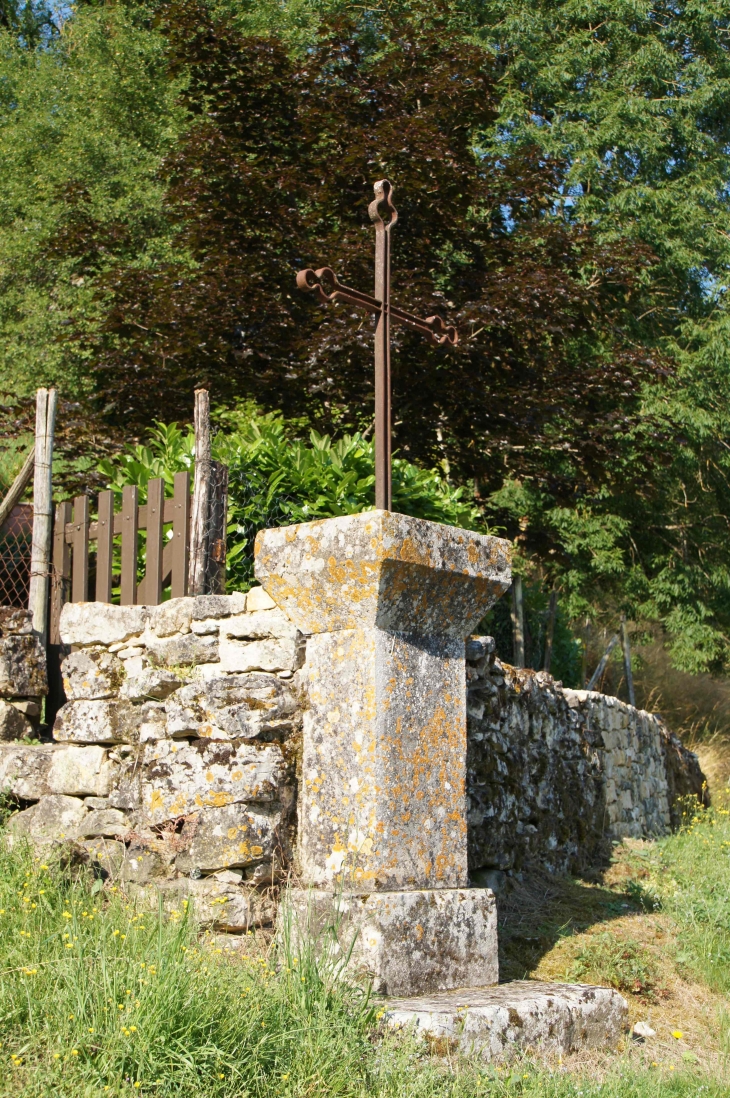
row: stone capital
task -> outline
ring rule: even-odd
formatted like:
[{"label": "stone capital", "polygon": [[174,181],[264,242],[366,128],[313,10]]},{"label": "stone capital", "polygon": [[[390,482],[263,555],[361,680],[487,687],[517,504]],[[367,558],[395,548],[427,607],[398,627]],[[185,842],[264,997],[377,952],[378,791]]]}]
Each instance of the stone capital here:
[{"label": "stone capital", "polygon": [[371,626],[389,632],[446,636],[462,639],[472,632],[489,607],[508,588],[511,579],[509,541],[383,510],[372,511],[259,532],[256,541],[256,578],[303,633],[314,634]]}]

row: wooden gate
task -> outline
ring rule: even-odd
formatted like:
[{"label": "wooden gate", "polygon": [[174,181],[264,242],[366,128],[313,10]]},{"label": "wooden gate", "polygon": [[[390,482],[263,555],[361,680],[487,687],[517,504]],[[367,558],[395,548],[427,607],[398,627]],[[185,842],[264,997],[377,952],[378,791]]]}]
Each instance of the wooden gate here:
[{"label": "wooden gate", "polygon": [[[52,566],[51,606],[49,640],[51,644],[60,644],[59,626],[61,610],[65,602],[93,601],[156,605],[163,601],[163,592],[172,598],[188,595],[191,515],[190,472],[175,474],[173,497],[165,500],[165,487],[163,478],[151,479],[148,484],[146,504],[138,503],[138,487],[130,485],[123,487],[121,511],[114,513],[114,492],[106,491],[99,493],[97,515],[92,520],[87,494],[57,505],[55,511]],[[223,592],[225,588],[227,468],[211,462],[215,466],[206,540],[206,592]],[[140,530],[145,532],[144,567],[140,578]]]}]

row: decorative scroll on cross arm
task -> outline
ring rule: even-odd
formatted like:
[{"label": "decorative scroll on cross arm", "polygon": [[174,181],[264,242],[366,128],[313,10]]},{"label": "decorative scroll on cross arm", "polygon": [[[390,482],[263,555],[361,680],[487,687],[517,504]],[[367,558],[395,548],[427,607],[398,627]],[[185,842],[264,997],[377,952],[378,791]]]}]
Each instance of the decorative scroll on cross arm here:
[{"label": "decorative scroll on cross arm", "polygon": [[434,343],[455,345],[458,340],[457,330],[437,316],[421,319],[392,304],[390,300],[390,233],[397,220],[397,211],[392,201],[393,188],[389,181],[383,180],[374,184],[375,198],[369,207],[369,215],[375,226],[376,238],[375,261],[375,292],[373,296],[343,285],[331,268],[305,269],[297,274],[297,285],[301,290],[316,291],[321,302],[342,301],[362,308],[378,316],[375,334],[375,402],[376,508],[391,510],[392,497],[391,480],[391,390],[390,367],[390,319],[428,336]]}]

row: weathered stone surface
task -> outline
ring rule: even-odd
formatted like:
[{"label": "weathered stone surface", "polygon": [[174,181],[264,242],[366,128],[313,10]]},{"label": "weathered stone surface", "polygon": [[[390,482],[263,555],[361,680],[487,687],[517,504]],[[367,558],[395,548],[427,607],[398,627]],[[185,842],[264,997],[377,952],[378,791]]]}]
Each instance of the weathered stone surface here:
[{"label": "weathered stone surface", "polygon": [[302,775],[303,808],[300,815],[300,857],[304,881],[325,887],[341,879],[359,890],[414,888],[457,888],[467,886],[465,789],[466,721],[463,681],[463,642],[455,638],[393,634],[370,628],[315,635],[308,640],[306,667],[309,707],[305,712]]},{"label": "weathered stone surface", "polygon": [[111,798],[112,803],[119,808],[139,807],[148,823],[155,825],[187,815],[200,809],[244,802],[269,802],[277,799],[285,771],[284,759],[279,744],[252,745],[198,740],[191,743],[164,740],[144,745],[140,758],[128,762],[126,773]]},{"label": "weathered stone surface", "polygon": [[0,607],[0,637],[7,637],[17,635],[28,635],[32,633],[32,614],[28,610],[12,607]]},{"label": "weathered stone surface", "polygon": [[[324,888],[340,882],[362,891],[462,887],[467,884],[465,789],[466,721],[464,690],[464,636],[509,583],[509,547],[507,542],[387,512],[377,511],[259,533],[256,544],[256,575],[277,604],[309,636],[306,667],[309,704],[304,716],[300,858],[304,881]],[[272,610],[244,616],[261,620],[281,613]]]},{"label": "weathered stone surface", "polygon": [[0,742],[16,741],[24,737],[31,736],[33,732],[33,726],[26,716],[19,709],[7,702],[0,700]]},{"label": "weathered stone surface", "polygon": [[13,838],[28,837],[34,845],[47,845],[77,838],[78,830],[87,812],[84,802],[77,798],[61,795],[52,795],[44,797],[29,808],[15,814],[8,820],[7,829]]},{"label": "weathered stone surface", "polygon": [[150,609],[149,627],[157,637],[167,637],[179,633],[185,634],[190,632],[195,599],[191,597],[181,597],[170,600]]},{"label": "weathered stone surface", "polygon": [[99,867],[102,872],[102,877],[115,879],[119,878],[127,855],[127,847],[123,842],[101,837],[92,839],[80,840],[78,844],[81,849],[86,852],[91,863]]},{"label": "weathered stone surface", "polygon": [[254,889],[227,883],[222,883],[212,878],[199,880],[181,878],[173,881],[157,882],[154,887],[148,887],[140,892],[154,911],[157,907],[158,896],[162,895],[165,909],[182,913],[188,904],[193,919],[202,926],[231,933],[245,933],[256,927],[271,926],[276,916],[276,905],[269,896]]},{"label": "weathered stone surface", "polygon": [[55,740],[61,742],[96,743],[103,744],[126,743],[138,742],[141,719],[141,709],[125,701],[110,699],[108,700],[76,701],[68,702],[59,709],[54,725],[53,734]]},{"label": "weathered stone surface", "polygon": [[123,682],[119,691],[120,696],[133,703],[139,703],[150,700],[164,700],[184,684],[184,680],[169,670],[162,668],[146,668],[141,674],[130,676]]},{"label": "weathered stone surface", "polygon": [[581,1050],[615,1047],[626,1027],[628,1013],[627,1002],[614,989],[592,986],[516,981],[492,988],[467,987],[454,991],[408,999],[391,999],[387,1004],[387,1023],[396,1027],[416,1025],[418,1031],[466,1055],[478,1056],[485,1061],[507,1059],[522,1053],[565,1054]]},{"label": "weathered stone surface", "polygon": [[39,638],[33,634],[14,633],[0,638],[0,698],[10,698],[18,696],[36,697],[47,694],[47,682],[45,653]]},{"label": "weathered stone surface", "polygon": [[125,679],[124,666],[117,656],[109,652],[104,648],[88,648],[76,651],[66,656],[62,663],[63,686],[67,700],[93,700],[110,698],[117,694]]},{"label": "weathered stone surface", "polygon": [[675,735],[660,721],[660,733],[665,773],[667,782],[667,795],[672,829],[677,829],[681,823],[681,803],[683,798],[694,797],[707,807],[710,803],[710,792],[706,777],[702,771],[698,756],[683,745],[680,739]]},{"label": "weathered stone surface", "polygon": [[167,718],[167,733],[171,738],[196,737],[224,740],[232,739],[285,738],[293,729],[300,704],[292,687],[273,675],[261,673],[224,676],[204,682],[191,683],[176,693],[166,704]]},{"label": "weathered stone surface", "polygon": [[194,597],[193,620],[218,619],[229,617],[232,613],[230,596],[208,594]]},{"label": "weathered stone surface", "polygon": [[125,835],[129,830],[129,819],[124,813],[117,809],[111,808],[91,810],[79,825],[77,833],[80,837],[89,838],[107,837],[112,838]]},{"label": "weathered stone surface", "polygon": [[220,631],[220,619],[212,618],[197,620],[192,621],[192,632],[199,636],[208,635],[218,635]]},{"label": "weathered stone surface", "polygon": [[121,606],[104,603],[74,603],[68,602],[63,607],[60,620],[60,632],[63,643],[69,645],[112,645],[142,634],[149,617],[150,608],[146,606]]},{"label": "weathered stone surface", "polygon": [[184,635],[177,635],[164,638],[148,636],[148,653],[158,665],[189,666],[213,662],[217,662],[219,657],[217,636],[199,636],[192,633]]},{"label": "weathered stone surface", "polygon": [[157,842],[153,841],[144,843],[132,842],[127,849],[126,856],[118,871],[118,875],[122,881],[142,885],[173,879],[176,875],[174,860],[177,850],[171,842],[163,840]]},{"label": "weathered stone surface", "polygon": [[40,716],[41,707],[38,700],[27,698],[22,699],[14,698],[8,703],[29,718],[36,718]]},{"label": "weathered stone surface", "polygon": [[376,991],[389,995],[413,995],[421,992],[495,984],[498,978],[496,905],[493,893],[487,889],[445,889],[359,894],[290,888],[285,894],[279,933],[287,930],[294,942],[305,936],[311,941],[322,941],[325,929],[335,933],[339,950],[344,956],[352,949],[350,964],[353,973],[371,978]]},{"label": "weathered stone surface", "polygon": [[165,706],[162,702],[145,702],[140,708],[139,742],[142,743],[164,739],[166,737],[167,717]]},{"label": "weathered stone surface", "polygon": [[254,612],[264,610],[274,609],[276,604],[269,594],[260,586],[254,586],[248,592],[246,598],[245,609],[249,612]]},{"label": "weathered stone surface", "polygon": [[222,670],[228,672],[246,672],[258,670],[272,672],[296,670],[301,664],[301,647],[294,639],[266,640],[247,642],[224,636],[220,643],[220,665]]},{"label": "weathered stone surface", "polygon": [[23,800],[37,800],[50,794],[61,794],[77,796],[104,796],[111,791],[118,768],[109,758],[106,749],[99,747],[58,746],[43,744],[39,745],[0,745],[0,788]]},{"label": "weathered stone surface", "polygon": [[507,541],[390,512],[376,511],[262,531],[256,537],[255,575],[276,603],[305,634],[368,626],[422,635],[435,634],[464,639],[510,583],[510,545]]},{"label": "weathered stone surface", "polygon": [[304,641],[299,631],[279,609],[273,608],[234,616],[221,622],[220,639],[220,658],[222,670],[230,672],[245,672],[255,670],[274,672],[296,669],[301,666],[304,656]]},{"label": "weathered stone surface", "polygon": [[236,803],[219,808],[209,808],[199,811],[183,828],[181,840],[190,843],[177,857],[176,866],[183,874],[197,868],[204,873],[231,867],[245,867],[271,856],[280,843],[279,834],[281,823],[281,813],[274,808],[268,809],[261,807],[254,810],[246,805]]}]

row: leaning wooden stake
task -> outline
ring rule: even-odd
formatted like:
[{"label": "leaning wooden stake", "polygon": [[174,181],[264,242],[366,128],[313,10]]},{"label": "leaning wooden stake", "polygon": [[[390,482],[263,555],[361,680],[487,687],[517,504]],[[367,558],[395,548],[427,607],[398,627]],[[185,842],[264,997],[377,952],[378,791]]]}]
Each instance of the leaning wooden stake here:
[{"label": "leaning wooden stake", "polygon": [[513,638],[513,663],[516,668],[523,668],[525,664],[525,637],[522,581],[521,576],[515,576],[512,585],[512,612]]},{"label": "leaning wooden stake", "polygon": [[33,518],[29,600],[33,629],[46,646],[48,633],[48,599],[53,512],[52,497],[52,472],[53,444],[57,398],[55,389],[49,390],[42,388],[37,391],[36,410]]},{"label": "leaning wooden stake", "polygon": [[199,595],[205,593],[206,565],[208,544],[211,464],[210,411],[208,390],[200,389],[195,391],[194,427],[195,431],[195,468],[191,526],[189,569],[189,595]]},{"label": "leaning wooden stake", "polygon": [[627,684],[630,704],[635,707],[636,703],[631,663],[631,656],[630,643],[625,613],[621,617],[621,638],[625,676]]},{"label": "leaning wooden stake", "polygon": [[606,668],[612,651],[619,640],[619,634],[614,634],[608,644],[605,651],[590,680],[587,685],[586,689],[590,691],[600,680]]},{"label": "leaning wooden stake", "polygon": [[13,482],[7,494],[0,504],[0,527],[3,525],[15,506],[21,498],[30,480],[34,470],[35,446],[32,446],[26,458],[20,471]]}]

